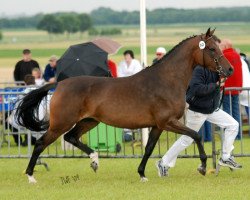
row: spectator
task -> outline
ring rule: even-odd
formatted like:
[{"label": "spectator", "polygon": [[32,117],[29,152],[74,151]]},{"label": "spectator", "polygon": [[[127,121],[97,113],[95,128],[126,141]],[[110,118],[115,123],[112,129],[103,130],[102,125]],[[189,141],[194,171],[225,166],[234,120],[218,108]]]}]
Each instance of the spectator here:
[{"label": "spectator", "polygon": [[243,59],[245,61],[248,67],[248,68],[250,72],[250,64],[248,59],[247,58],[246,54],[245,54],[241,52],[240,55],[242,60]]},{"label": "spectator", "polygon": [[26,86],[30,86],[35,85],[35,77],[30,74],[28,74],[24,77],[24,81]]},{"label": "spectator", "polygon": [[[20,144],[23,145],[23,141],[21,136],[20,134],[20,138],[18,134],[18,129],[17,129],[9,123],[8,124],[8,120],[6,120],[5,121],[5,127],[3,128],[8,129],[10,129],[11,132],[13,132],[13,137],[15,142],[18,147],[19,143],[19,138],[20,140]],[[5,114],[5,119],[7,119],[11,113],[14,111],[6,111]]]},{"label": "spectator", "polygon": [[115,63],[116,62],[111,61],[113,60],[108,59],[108,66],[111,73],[111,75],[113,78],[117,78],[117,67]]},{"label": "spectator", "polygon": [[[186,116],[187,122],[186,126],[192,129],[197,132],[205,121],[206,120],[212,123],[216,124],[225,130],[223,139],[223,143],[222,156],[219,160],[219,164],[223,166],[227,166],[231,168],[236,169],[242,168],[242,166],[234,161],[234,159],[231,155],[231,151],[234,149],[233,144],[238,132],[239,125],[237,121],[227,113],[220,109],[218,107],[220,103],[220,93],[219,80],[220,78],[217,72],[210,71],[210,70],[201,66],[196,66],[193,73],[192,78],[187,91],[186,98],[187,102],[189,105]],[[193,140],[190,136],[182,135],[173,145],[168,151],[162,158],[161,160],[157,161],[156,166],[160,177],[168,176],[168,171],[170,167],[174,167],[178,154],[192,144]]]},{"label": "spectator", "polygon": [[[244,56],[241,56],[242,68],[243,82],[243,86],[241,87],[250,87],[250,77],[249,66],[247,62],[246,61]],[[250,104],[249,106],[250,100],[250,95],[249,91],[245,90],[243,90],[240,95],[240,104],[245,107],[246,112],[248,117],[248,120],[250,120],[249,118]],[[249,133],[250,135],[250,130]]]},{"label": "spectator", "polygon": [[118,73],[118,77],[125,77],[133,75],[137,73],[142,70],[142,67],[139,61],[135,59],[134,58],[134,54],[132,50],[127,50],[123,53],[124,57],[124,61],[121,61],[119,64]]},{"label": "spectator", "polygon": [[153,64],[160,60],[166,53],[166,49],[163,47],[158,47],[156,51],[156,57],[153,61]]},{"label": "spectator", "polygon": [[[15,115],[16,109],[13,109],[10,114],[9,117],[7,111],[5,117],[8,118],[5,123],[6,128],[9,127],[13,133],[18,133],[19,125],[17,125],[14,115]],[[35,84],[35,78],[31,74],[27,74],[24,78],[25,85],[30,86]],[[26,134],[25,137],[24,142],[23,139],[20,134],[20,144],[23,146],[27,146],[28,142],[28,138]],[[19,136],[17,134],[13,134],[14,140],[17,145],[18,145]],[[24,90],[24,93],[27,93],[32,90],[37,88],[35,88],[29,87]],[[34,144],[35,144],[36,138],[32,137],[31,138],[31,143]],[[16,104],[18,104],[18,99],[17,102]]]},{"label": "spectator", "polygon": [[39,68],[39,63],[38,65],[37,61],[31,59],[31,51],[28,49],[24,49],[23,52],[23,59],[18,62],[17,63],[14,70],[14,80],[17,81],[24,81],[24,77],[29,74],[31,74],[33,69],[35,68]]},{"label": "spectator", "polygon": [[52,83],[56,82],[55,75],[56,73],[57,59],[58,61],[57,57],[58,56],[52,55],[49,60],[49,64],[47,64],[47,65],[44,72],[44,76],[43,76],[45,80],[46,81],[50,83]]},{"label": "spectator", "polygon": [[[118,72],[118,77],[125,77],[133,75],[137,73],[142,70],[142,67],[138,60],[134,59],[134,54],[132,50],[127,50],[123,53],[124,57],[124,61],[120,62]],[[128,129],[124,129],[124,140],[127,141],[131,141],[133,138],[132,134],[132,130]]]},{"label": "spectator", "polygon": [[42,77],[42,74],[39,68],[34,68],[32,71],[32,76],[34,76],[35,80],[35,84],[36,86],[40,86],[44,85],[45,81]]},{"label": "spectator", "polygon": [[199,133],[203,138],[204,142],[210,142],[212,140],[211,135],[211,123],[207,121],[206,120],[201,128],[200,127]]},{"label": "spectator", "polygon": [[[234,71],[233,75],[228,78],[225,83],[225,88],[230,87],[242,87],[242,65],[240,57],[240,55],[233,49],[231,41],[226,39],[221,41],[220,46],[221,50],[222,50],[224,55],[228,60],[233,67]],[[233,90],[235,91],[225,91],[224,97],[223,100],[223,110],[229,114],[231,114],[236,121],[240,124],[240,120],[239,99],[239,91]],[[236,139],[241,139],[241,128],[239,128],[239,131]]]}]

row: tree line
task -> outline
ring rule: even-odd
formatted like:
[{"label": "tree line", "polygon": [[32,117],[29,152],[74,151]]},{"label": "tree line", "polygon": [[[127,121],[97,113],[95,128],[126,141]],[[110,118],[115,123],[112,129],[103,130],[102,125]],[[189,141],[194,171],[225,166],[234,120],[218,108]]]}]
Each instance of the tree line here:
[{"label": "tree line", "polygon": [[[84,30],[87,25],[85,23],[92,25],[100,25],[117,24],[122,25],[131,24],[139,24],[139,11],[116,11],[109,8],[102,7],[92,11],[90,14],[64,13],[57,13],[49,15],[39,14],[30,17],[8,18],[0,18],[0,28],[33,28],[37,27],[42,30],[45,26],[53,32],[59,32],[63,31],[70,32],[75,32]],[[236,7],[236,8],[192,9],[175,9],[171,8],[157,9],[151,11],[147,10],[147,24],[158,24],[181,23],[215,22],[232,22],[236,21],[243,22],[250,22],[250,7]],[[44,22],[51,20],[54,22],[55,26],[52,27]]]},{"label": "tree line", "polygon": [[82,33],[92,27],[92,22],[90,16],[86,14],[82,13],[83,14],[71,13],[59,13],[55,14],[52,14],[44,15],[42,19],[38,22],[37,27],[37,29],[44,30],[45,30],[49,33],[60,34],[66,32],[67,32],[68,35],[72,33],[80,32]]},{"label": "tree line", "polygon": [[[159,24],[182,23],[187,23],[210,22],[250,22],[250,7],[237,7],[235,8],[218,8],[210,9],[212,8],[200,9],[178,9],[168,8],[156,9],[151,11],[147,10],[146,14],[147,18],[147,24]],[[123,11],[119,12],[108,8],[101,7],[101,8],[91,11],[91,17],[94,24],[102,25],[105,24],[139,24],[140,17],[139,16],[139,11],[131,11],[133,12]]]}]

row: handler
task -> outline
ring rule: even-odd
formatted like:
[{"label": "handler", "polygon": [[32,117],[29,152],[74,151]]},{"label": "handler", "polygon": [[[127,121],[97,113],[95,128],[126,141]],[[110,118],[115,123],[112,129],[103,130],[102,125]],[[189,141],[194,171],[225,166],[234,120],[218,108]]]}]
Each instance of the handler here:
[{"label": "handler", "polygon": [[[186,100],[189,105],[186,115],[187,122],[186,126],[198,132],[201,127],[206,120],[217,125],[225,130],[223,139],[223,143],[222,156],[219,160],[219,165],[228,167],[232,169],[238,169],[243,167],[240,164],[236,163],[234,159],[231,155],[231,153],[234,148],[233,144],[236,137],[238,133],[239,125],[237,121],[232,117],[228,114],[219,108],[220,100],[220,87],[224,86],[224,78],[220,79],[220,78],[217,72],[213,72],[208,69],[201,66],[197,66],[194,70],[193,74],[186,96]],[[163,157],[162,159],[156,162],[156,166],[158,170],[158,176],[163,177],[168,176],[168,171],[170,167],[174,167],[178,154],[192,144],[193,140],[192,138],[185,135],[182,135],[173,145]]]}]

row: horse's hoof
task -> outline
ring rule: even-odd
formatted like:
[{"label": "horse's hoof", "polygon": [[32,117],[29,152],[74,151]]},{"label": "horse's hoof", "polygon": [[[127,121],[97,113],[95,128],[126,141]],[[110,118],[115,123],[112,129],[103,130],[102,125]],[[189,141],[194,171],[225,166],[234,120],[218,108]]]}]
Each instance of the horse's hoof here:
[{"label": "horse's hoof", "polygon": [[142,183],[148,182],[148,179],[145,177],[141,177],[140,182],[144,182]]},{"label": "horse's hoof", "polygon": [[198,172],[204,176],[206,175],[206,168],[201,166],[197,168]]},{"label": "horse's hoof", "polygon": [[30,184],[34,184],[37,183],[36,178],[35,180],[34,176],[29,176],[28,174],[28,180]]},{"label": "horse's hoof", "polygon": [[98,168],[98,164],[94,161],[90,163],[92,164],[90,165],[91,167],[94,171],[95,172],[96,172]]}]

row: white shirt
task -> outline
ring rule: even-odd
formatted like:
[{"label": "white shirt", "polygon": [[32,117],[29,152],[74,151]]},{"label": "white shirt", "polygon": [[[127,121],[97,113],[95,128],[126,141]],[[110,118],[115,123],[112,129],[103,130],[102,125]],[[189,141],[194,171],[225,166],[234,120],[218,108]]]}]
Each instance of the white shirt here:
[{"label": "white shirt", "polygon": [[[247,63],[241,58],[242,66],[243,83],[242,87],[250,87],[250,74]],[[240,103],[241,105],[250,107],[249,102],[250,104],[250,92],[246,90],[243,90],[240,94]]]},{"label": "white shirt", "polygon": [[133,59],[128,67],[127,63],[124,61],[120,62],[118,66],[118,77],[125,77],[133,75],[137,73],[142,70],[142,67],[139,61],[135,59]]},{"label": "white shirt", "polygon": [[35,85],[38,86],[43,86],[45,84],[45,80],[41,78],[39,79],[35,79]]}]

